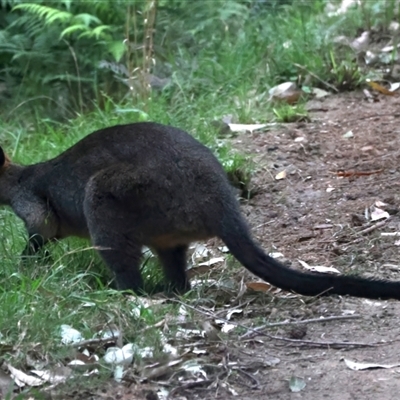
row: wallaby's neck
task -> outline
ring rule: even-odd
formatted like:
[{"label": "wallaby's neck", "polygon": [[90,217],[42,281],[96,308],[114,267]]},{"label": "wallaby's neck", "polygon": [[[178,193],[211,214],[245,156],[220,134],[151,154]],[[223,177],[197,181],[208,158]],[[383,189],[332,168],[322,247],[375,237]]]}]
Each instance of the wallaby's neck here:
[{"label": "wallaby's neck", "polygon": [[16,164],[11,164],[7,166],[7,167],[0,171],[0,205],[11,205],[13,200],[23,189],[21,186],[20,180],[22,173],[27,167]]}]

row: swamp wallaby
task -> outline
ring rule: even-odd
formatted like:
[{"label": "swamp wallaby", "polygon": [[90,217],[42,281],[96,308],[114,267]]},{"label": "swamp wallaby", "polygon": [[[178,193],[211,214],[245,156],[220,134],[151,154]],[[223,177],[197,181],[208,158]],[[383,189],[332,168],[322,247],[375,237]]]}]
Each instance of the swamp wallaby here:
[{"label": "swamp wallaby", "polygon": [[47,241],[72,236],[89,237],[115,275],[118,288],[140,291],[143,284],[139,266],[142,246],[146,245],[156,252],[164,268],[166,277],[176,292],[183,292],[191,287],[186,274],[186,251],[191,242],[216,237],[221,238],[235,257],[250,271],[264,280],[278,287],[305,295],[339,294],[370,298],[400,298],[400,282],[372,280],[349,276],[304,273],[288,268],[267,255],[252,238],[229,182],[222,167],[211,151],[183,130],[154,123],[136,123],[127,125],[115,126],[94,132],[52,160],[28,166],[13,164],[0,147],[0,204],[9,205],[25,223],[30,238],[23,254],[35,254]]}]

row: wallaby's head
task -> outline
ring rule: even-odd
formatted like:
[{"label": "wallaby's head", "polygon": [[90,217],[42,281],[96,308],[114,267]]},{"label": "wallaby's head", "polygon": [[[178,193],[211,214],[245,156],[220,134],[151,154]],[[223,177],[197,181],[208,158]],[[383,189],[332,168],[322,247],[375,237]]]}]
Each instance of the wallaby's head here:
[{"label": "wallaby's head", "polygon": [[5,171],[10,164],[10,160],[7,155],[6,155],[1,147],[0,148],[0,175]]},{"label": "wallaby's head", "polygon": [[18,178],[15,173],[13,166],[8,156],[4,152],[0,146],[0,204],[9,204],[13,192],[15,192],[15,186],[16,188]]}]

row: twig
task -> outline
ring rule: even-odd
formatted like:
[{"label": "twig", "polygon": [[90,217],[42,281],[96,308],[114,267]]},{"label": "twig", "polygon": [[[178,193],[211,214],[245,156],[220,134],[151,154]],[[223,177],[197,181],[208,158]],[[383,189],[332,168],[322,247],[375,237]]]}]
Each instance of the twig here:
[{"label": "twig", "polygon": [[244,375],[249,379],[253,381],[253,385],[249,385],[245,384],[248,388],[253,390],[260,387],[260,383],[254,376],[243,369],[244,368],[238,367],[240,368],[233,368],[233,370],[236,370]]},{"label": "twig", "polygon": [[173,395],[182,390],[191,389],[207,385],[214,383],[214,380],[210,379],[206,379],[198,381],[185,383],[172,389],[168,395],[167,394],[167,399],[171,399]]},{"label": "twig", "polygon": [[344,170],[340,170],[336,172],[335,171],[336,176],[341,177],[352,177],[369,176],[374,174],[378,174],[383,172],[383,169],[379,169],[377,170],[370,171],[366,171],[348,170],[349,171]]},{"label": "twig", "polygon": [[278,336],[275,336],[260,332],[260,334],[267,337],[271,339],[294,343],[298,345],[306,345],[316,347],[332,347],[336,348],[351,347],[376,347],[382,345],[386,345],[392,343],[392,341],[384,342],[367,343],[359,342],[336,342],[324,341],[324,342],[308,340],[296,339],[291,339]]},{"label": "twig", "polygon": [[364,235],[384,226],[386,224],[387,220],[386,219],[373,225],[365,229],[358,232],[356,233],[363,235]]},{"label": "twig", "polygon": [[326,86],[333,90],[337,93],[340,91],[334,86],[325,81],[315,74],[306,68],[306,67],[296,63],[294,63],[295,66],[305,71],[311,75],[313,77],[322,83]]},{"label": "twig", "polygon": [[71,347],[76,348],[98,345],[104,345],[114,343],[118,340],[119,335],[115,335],[115,336],[107,338],[108,339],[100,338],[96,338],[85,340],[78,342],[70,344]]},{"label": "twig", "polygon": [[247,338],[251,338],[255,334],[271,327],[294,325],[313,323],[317,323],[331,321],[335,320],[352,319],[361,318],[361,315],[344,315],[342,316],[333,316],[322,318],[318,318],[308,319],[297,321],[285,321],[276,323],[266,324],[262,326],[257,328],[253,328],[253,332],[247,332],[241,336],[240,335],[240,340]]},{"label": "twig", "polygon": [[400,117],[400,113],[395,113],[391,112],[389,113],[385,113],[368,115],[368,116],[363,115],[362,117],[358,117],[349,119],[346,119],[342,122],[344,123],[357,121],[362,119],[363,120],[367,119],[368,118],[380,118],[384,116],[391,116],[395,118],[399,118]]}]

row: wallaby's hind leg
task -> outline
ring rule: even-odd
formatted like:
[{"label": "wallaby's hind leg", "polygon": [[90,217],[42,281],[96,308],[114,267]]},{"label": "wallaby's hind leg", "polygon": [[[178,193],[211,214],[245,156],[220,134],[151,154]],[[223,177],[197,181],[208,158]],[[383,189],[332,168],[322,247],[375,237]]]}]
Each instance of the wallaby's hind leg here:
[{"label": "wallaby's hind leg", "polygon": [[179,293],[183,293],[190,289],[190,283],[187,277],[186,270],[187,264],[186,259],[187,245],[181,245],[173,248],[165,249],[156,249],[158,255],[162,264],[166,278],[169,283],[169,289],[175,292]]},{"label": "wallaby's hind leg", "polygon": [[96,192],[93,196],[87,195],[85,199],[84,208],[87,225],[92,243],[107,265],[115,275],[116,284],[119,290],[132,290],[136,292],[142,291],[143,287],[143,281],[140,271],[141,249],[141,244],[136,239],[131,228],[126,228],[125,222],[128,218],[115,202],[113,198],[109,196],[97,195]]},{"label": "wallaby's hind leg", "polygon": [[101,221],[94,222],[95,218],[92,218],[89,224],[89,231],[93,244],[107,265],[115,275],[116,284],[119,290],[132,290],[139,293],[143,288],[143,283],[140,271],[141,250],[141,246],[133,240],[133,241],[120,232],[113,231],[109,231],[110,227],[110,223],[104,222],[104,217]]}]

